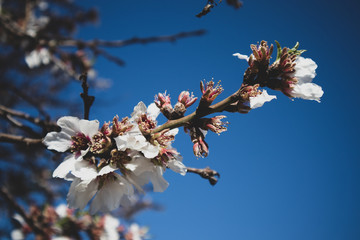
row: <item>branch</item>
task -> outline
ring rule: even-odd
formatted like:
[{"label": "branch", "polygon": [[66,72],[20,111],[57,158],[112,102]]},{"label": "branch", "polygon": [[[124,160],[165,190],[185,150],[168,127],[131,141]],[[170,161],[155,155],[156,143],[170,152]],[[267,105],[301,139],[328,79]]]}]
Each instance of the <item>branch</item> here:
[{"label": "branch", "polygon": [[38,234],[45,237],[48,237],[46,233],[34,223],[34,222],[25,212],[23,208],[19,205],[18,205],[13,196],[9,193],[5,187],[1,187],[0,190],[0,196],[2,196],[8,204],[14,208],[16,212],[17,212],[22,216],[25,221],[34,232],[36,234]]},{"label": "branch", "polygon": [[3,105],[0,105],[0,115],[2,112],[12,116],[20,118],[28,121],[41,127],[45,130],[48,130],[49,128],[52,130],[57,130],[59,129],[58,125],[54,122],[43,120],[40,118],[36,118],[24,112],[19,111],[8,108]]},{"label": "branch", "polygon": [[219,177],[220,179],[220,174],[216,171],[211,169],[208,167],[207,167],[203,169],[199,169],[195,168],[187,167],[187,172],[195,173],[202,177],[202,178],[207,179],[208,179],[210,184],[213,186],[217,183],[218,179]]},{"label": "branch", "polygon": [[89,96],[88,93],[88,87],[89,89],[87,82],[87,75],[86,73],[82,73],[79,79],[82,83],[83,93],[80,94],[81,98],[83,99],[84,105],[84,119],[89,119],[90,108],[92,105],[95,99],[95,97],[93,96]]},{"label": "branch", "polygon": [[199,109],[188,115],[178,119],[172,120],[170,120],[164,124],[156,128],[150,132],[152,134],[160,132],[165,129],[171,129],[183,126],[189,122],[195,119],[198,119],[205,116],[213,113],[225,111],[226,107],[237,101],[239,99],[240,89],[239,90],[220,102],[212,105],[207,108],[199,110]]},{"label": "branch", "polygon": [[4,142],[20,144],[24,144],[28,146],[33,145],[42,145],[42,139],[27,138],[27,137],[15,135],[3,133],[0,133],[0,142]]},{"label": "branch", "polygon": [[91,40],[87,41],[72,39],[59,41],[57,44],[58,46],[69,47],[76,47],[80,46],[84,47],[91,48],[98,46],[107,47],[122,47],[135,44],[146,44],[156,42],[174,42],[182,38],[205,35],[206,31],[204,30],[195,30],[197,31],[181,32],[173,35],[157,36],[150,37],[146,38],[139,38],[135,37],[130,39],[124,40],[107,41],[105,40]]}]

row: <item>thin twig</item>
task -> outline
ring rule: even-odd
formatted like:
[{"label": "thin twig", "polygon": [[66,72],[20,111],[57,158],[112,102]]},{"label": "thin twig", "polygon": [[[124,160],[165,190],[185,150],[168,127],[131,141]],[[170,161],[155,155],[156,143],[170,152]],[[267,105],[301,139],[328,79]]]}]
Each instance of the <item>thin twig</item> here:
[{"label": "thin twig", "polygon": [[205,35],[206,31],[204,30],[197,30],[195,31],[181,32],[173,35],[157,36],[142,38],[135,37],[130,39],[124,40],[107,41],[105,40],[91,40],[87,41],[72,39],[59,41],[57,44],[59,46],[76,47],[81,46],[91,48],[95,46],[110,47],[122,47],[135,44],[145,44],[157,42],[174,42],[182,38]]},{"label": "thin twig", "polygon": [[19,213],[23,218],[25,221],[34,232],[36,234],[38,234],[45,237],[48,237],[46,233],[34,223],[34,221],[29,217],[21,206],[17,204],[17,203],[13,196],[9,193],[5,187],[1,187],[0,190],[0,196],[2,196],[9,205],[13,207],[15,211]]},{"label": "thin twig", "polygon": [[0,142],[4,142],[20,144],[24,144],[29,146],[32,145],[42,145],[42,139],[27,138],[27,137],[15,135],[4,133],[0,133]]},{"label": "thin twig", "polygon": [[187,167],[187,172],[195,173],[202,177],[202,178],[207,179],[208,179],[211,185],[213,186],[218,182],[218,178],[220,178],[220,174],[216,171],[211,169],[208,167],[207,167],[203,169],[199,169],[195,168]]},{"label": "thin twig", "polygon": [[239,97],[239,93],[240,89],[238,91],[218,103],[212,105],[207,108],[203,109],[200,111],[197,110],[190,114],[181,118],[173,120],[170,120],[164,124],[158,127],[151,131],[152,135],[154,133],[160,132],[165,129],[171,129],[183,126],[193,120],[196,119],[200,118],[213,113],[220,112],[226,110],[226,107],[237,101]]},{"label": "thin twig", "polygon": [[83,99],[84,105],[84,119],[89,119],[90,108],[92,105],[95,99],[95,97],[94,96],[90,96],[88,95],[88,91],[89,87],[87,83],[87,73],[82,73],[79,79],[82,83],[83,93],[80,94],[81,98]]},{"label": "thin twig", "polygon": [[2,111],[3,112],[12,116],[20,118],[28,121],[41,127],[46,130],[51,129],[51,130],[55,130],[59,129],[58,125],[54,122],[43,120],[41,118],[37,118],[33,117],[27,113],[5,107],[4,105],[0,105],[0,115]]}]

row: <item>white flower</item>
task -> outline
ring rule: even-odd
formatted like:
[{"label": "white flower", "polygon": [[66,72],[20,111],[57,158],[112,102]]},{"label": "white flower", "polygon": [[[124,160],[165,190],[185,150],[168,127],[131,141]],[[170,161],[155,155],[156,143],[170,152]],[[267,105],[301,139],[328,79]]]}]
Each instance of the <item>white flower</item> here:
[{"label": "white flower", "polygon": [[40,66],[41,64],[46,65],[50,63],[50,54],[48,50],[49,49],[43,48],[39,49],[36,49],[25,55],[25,61],[30,69],[31,68],[32,68]]},{"label": "white flower", "polygon": [[152,122],[156,123],[156,118],[160,112],[159,108],[153,103],[148,106],[148,109],[143,102],[139,102],[134,108],[134,110],[131,116],[130,122],[134,122],[134,126],[132,130],[123,135],[121,135],[115,138],[116,144],[119,151],[123,151],[129,149],[139,151],[143,153],[146,158],[152,158],[156,157],[159,153],[160,148],[152,144],[148,141],[146,139],[141,132],[137,124],[138,124],[139,117],[143,114],[146,114]]},{"label": "white flower", "polygon": [[164,171],[162,166],[155,165],[151,160],[144,157],[139,154],[137,154],[132,157],[131,163],[125,164],[126,168],[131,171],[126,177],[138,188],[144,185],[152,181],[154,192],[161,192],[165,191],[169,184],[162,176]]},{"label": "white flower", "polygon": [[308,58],[299,57],[296,61],[295,71],[294,75],[298,82],[290,87],[289,95],[293,97],[305,99],[310,100],[314,100],[320,103],[320,99],[324,93],[321,87],[311,82],[315,78],[317,65],[312,59]]},{"label": "white flower", "polygon": [[139,102],[134,108],[134,110],[132,114],[131,113],[131,117],[130,121],[132,121],[137,122],[138,118],[143,114],[145,114],[155,121],[160,112],[160,109],[153,103],[148,106],[148,108],[146,108],[146,106],[143,102]]},{"label": "white flower", "polygon": [[151,143],[146,140],[146,139],[142,134],[137,126],[135,126],[133,131],[132,129],[129,133],[116,137],[115,140],[116,144],[119,151],[124,151],[128,149],[139,151],[143,153],[145,157],[149,158],[153,158],[157,156],[159,152],[159,147],[151,144]]},{"label": "white flower", "polygon": [[121,238],[117,229],[119,226],[120,225],[120,221],[109,214],[107,214],[103,217],[104,219],[104,230],[101,235],[100,238],[100,240],[117,240]]},{"label": "white flower", "polygon": [[51,132],[46,135],[43,142],[47,147],[48,149],[55,150],[59,152],[64,152],[70,149],[75,153],[75,157],[84,156],[88,152],[89,148],[89,143],[91,142],[91,138],[98,132],[99,126],[99,122],[96,120],[90,121],[69,116],[66,116],[61,118],[57,121],[57,125],[61,127],[61,132]]},{"label": "white flower", "polygon": [[132,237],[129,239],[134,240],[139,240],[148,239],[147,232],[148,232],[148,228],[144,227],[140,228],[138,224],[134,223],[132,224],[131,224],[128,230],[128,234]]},{"label": "white flower", "polygon": [[253,109],[258,108],[263,106],[265,102],[268,102],[274,99],[276,99],[276,96],[272,95],[268,95],[267,91],[265,90],[263,90],[263,92],[258,94],[256,97],[249,97],[249,104],[251,109]]},{"label": "white flower", "polygon": [[74,179],[70,187],[68,195],[69,208],[77,208],[84,209],[88,202],[94,197],[90,206],[90,214],[94,214],[99,211],[108,212],[113,210],[121,205],[126,206],[130,204],[133,200],[134,191],[132,185],[122,176],[113,171],[117,170],[109,165],[103,167],[99,172],[94,165],[86,161],[82,160],[83,161],[76,161],[72,174],[74,175]]},{"label": "white flower", "polygon": [[249,60],[249,56],[238,53],[234,53],[233,56],[240,58],[239,59],[248,61]]}]

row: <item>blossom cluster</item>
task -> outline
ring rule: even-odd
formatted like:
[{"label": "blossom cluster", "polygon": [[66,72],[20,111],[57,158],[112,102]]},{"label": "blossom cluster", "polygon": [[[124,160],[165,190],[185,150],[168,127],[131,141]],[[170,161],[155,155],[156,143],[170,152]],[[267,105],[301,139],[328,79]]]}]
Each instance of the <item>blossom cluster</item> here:
[{"label": "blossom cluster", "polygon": [[[148,228],[146,227],[141,227],[136,223],[132,223],[128,225],[121,224],[119,219],[110,214],[105,214],[105,215],[93,218],[88,213],[84,212],[80,214],[75,214],[74,210],[70,209],[63,204],[61,204],[56,207],[48,205],[41,209],[35,206],[30,207],[28,215],[36,225],[43,226],[41,230],[47,238],[45,239],[62,240],[79,239],[80,237],[79,233],[84,233],[86,232],[90,239],[111,240],[140,240],[149,239]],[[32,234],[33,230],[21,215],[17,213],[13,215],[14,222],[16,226],[11,233],[11,239],[18,240],[27,239],[27,236]]]},{"label": "blossom cluster", "polygon": [[135,189],[143,193],[143,186],[151,182],[155,192],[162,192],[170,185],[163,177],[164,171],[169,168],[182,175],[186,175],[186,168],[182,161],[182,156],[170,145],[179,129],[167,129],[155,134],[145,134],[157,127],[156,119],[161,110],[153,103],[146,108],[145,103],[141,102],[134,109],[131,118],[125,117],[120,121],[118,117],[114,117],[112,122],[104,123],[101,128],[97,120],[90,121],[69,116],[60,118],[57,123],[61,128],[61,132],[49,132],[43,140],[48,149],[70,153],[60,165],[53,171],[53,177],[62,178],[72,182],[67,198],[69,207],[84,209],[91,200],[90,213],[94,214],[99,211],[108,212],[120,206],[128,206],[135,201]]}]

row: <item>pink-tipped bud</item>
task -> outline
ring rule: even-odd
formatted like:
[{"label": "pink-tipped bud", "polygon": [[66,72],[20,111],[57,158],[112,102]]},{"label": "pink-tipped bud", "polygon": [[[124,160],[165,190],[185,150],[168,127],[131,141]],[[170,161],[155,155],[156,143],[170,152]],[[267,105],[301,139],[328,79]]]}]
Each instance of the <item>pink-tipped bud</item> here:
[{"label": "pink-tipped bud", "polygon": [[123,118],[120,122],[118,116],[115,116],[113,119],[112,125],[111,134],[112,137],[116,137],[125,133],[129,131],[133,128],[133,125],[128,121],[128,117]]},{"label": "pink-tipped bud", "polygon": [[182,103],[185,107],[186,108],[190,107],[191,105],[195,103],[198,98],[196,96],[195,98],[192,92],[191,95],[189,91],[182,91],[179,96],[178,98],[178,102]]},{"label": "pink-tipped bud", "polygon": [[199,137],[199,138],[195,140],[197,141],[193,141],[194,145],[193,146],[194,155],[197,157],[207,157],[209,152],[208,145],[202,137]]},{"label": "pink-tipped bud", "polygon": [[227,117],[223,115],[219,115],[221,116],[216,116],[212,118],[204,118],[203,126],[201,128],[205,130],[209,130],[215,133],[219,134],[225,131],[227,131],[227,125],[230,123],[226,122],[223,122],[220,120]]},{"label": "pink-tipped bud", "polygon": [[269,46],[271,47],[268,46],[266,41],[261,41],[260,45],[257,46],[253,44],[251,44],[250,48],[252,49],[253,53],[253,55],[257,61],[261,62],[262,61],[268,61],[271,57],[273,50],[273,45]]},{"label": "pink-tipped bud", "polygon": [[168,95],[166,95],[166,91],[164,94],[160,93],[159,92],[156,96],[155,94],[155,99],[154,101],[156,105],[164,115],[166,117],[169,119],[173,118],[172,117],[173,111],[174,111],[172,105],[171,106],[170,96]]},{"label": "pink-tipped bud", "polygon": [[202,98],[202,100],[208,102],[208,103],[212,103],[218,95],[222,93],[224,89],[222,87],[220,84],[220,80],[215,86],[215,84],[212,79],[211,81],[210,81],[206,83],[202,81],[200,83],[201,92],[203,93]]},{"label": "pink-tipped bud", "polygon": [[162,131],[154,134],[152,136],[153,141],[157,143],[162,147],[167,147],[175,138],[175,136],[170,133],[169,129],[166,129]]},{"label": "pink-tipped bud", "polygon": [[161,109],[162,108],[163,108],[167,105],[171,105],[170,95],[166,95],[166,91],[165,93],[161,94],[163,93],[157,93],[159,94],[155,95],[155,99],[154,101],[157,107]]}]

